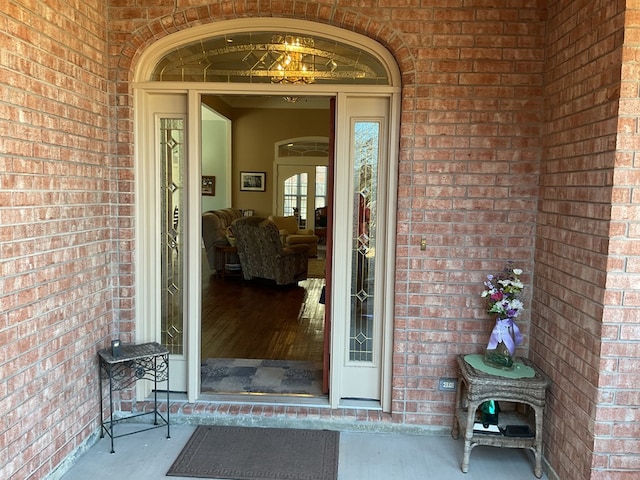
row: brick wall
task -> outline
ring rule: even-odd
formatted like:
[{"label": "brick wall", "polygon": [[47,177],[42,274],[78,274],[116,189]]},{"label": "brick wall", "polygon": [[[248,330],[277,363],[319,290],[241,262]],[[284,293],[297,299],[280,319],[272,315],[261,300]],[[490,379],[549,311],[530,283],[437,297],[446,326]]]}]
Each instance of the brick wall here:
[{"label": "brick wall", "polygon": [[[456,354],[483,351],[493,325],[479,296],[486,274],[499,272],[510,259],[525,271],[524,282],[531,284],[542,110],[543,17],[534,2],[520,2],[521,8],[490,8],[490,3],[477,3],[466,9],[463,2],[423,9],[414,22],[396,8],[391,15],[404,19],[395,26],[410,45],[416,67],[415,84],[404,87],[399,193],[394,375],[394,412],[403,422],[450,426],[454,398],[437,390],[439,376],[455,376],[454,359]],[[529,308],[518,322],[524,333],[528,332]],[[418,247],[423,236],[428,246],[423,253]],[[527,307],[532,288],[524,292]],[[519,353],[525,353],[528,343],[526,338]]]},{"label": "brick wall", "polygon": [[[545,426],[545,456],[562,479],[623,478],[638,467],[637,456],[620,453],[637,450],[637,344],[637,290],[631,282],[640,269],[633,241],[638,238],[637,179],[632,177],[638,128],[635,104],[638,95],[633,29],[626,40],[620,120],[616,116],[624,2],[607,0],[551,2],[548,20],[540,1],[436,0],[421,8],[415,0],[284,0],[265,2],[246,0],[125,0],[70,2],[63,0],[12,0],[0,12],[0,85],[3,93],[0,99],[0,341],[5,345],[0,354],[0,478],[41,478],[96,429],[95,352],[114,330],[129,341],[134,331],[133,140],[132,75],[141,52],[156,40],[191,26],[247,16],[281,16],[321,22],[366,34],[390,48],[403,74],[394,339],[393,422],[448,427],[452,422],[453,394],[437,392],[437,378],[455,375],[454,355],[484,349],[491,327],[479,295],[485,275],[500,270],[507,259],[525,270],[527,314],[518,322],[526,335],[524,347],[552,378],[549,414]],[[427,238],[428,251],[418,250],[421,237]],[[629,11],[628,25],[639,24]]]},{"label": "brick wall", "polygon": [[[604,299],[602,346],[600,365],[599,400],[595,417],[594,465],[592,479],[632,479],[640,470],[640,233],[640,159],[639,155],[640,137],[640,5],[639,1],[627,1],[625,14],[612,17],[612,23],[617,27],[624,21],[625,26],[617,130],[618,135],[614,167],[614,186],[612,192],[608,250],[607,289]],[[619,39],[622,33],[616,32]]]},{"label": "brick wall", "polygon": [[102,345],[113,323],[113,284],[110,265],[113,261],[113,184],[108,159],[108,98],[105,9],[104,0],[3,1],[0,14],[0,218],[0,479],[42,478],[96,429],[98,407],[95,379],[95,346]]},{"label": "brick wall", "polygon": [[[638,358],[637,268],[637,239],[638,197],[632,186],[638,184],[637,161],[632,150],[638,146],[637,107],[638,79],[633,52],[622,74],[629,80],[623,86],[623,96],[632,97],[635,102],[623,101],[620,110],[627,118],[618,118],[618,105],[625,2],[597,1],[581,2],[561,1],[550,4],[547,37],[548,46],[545,79],[545,120],[544,153],[541,166],[539,215],[536,245],[535,289],[532,322],[532,358],[551,376],[552,384],[548,405],[548,422],[545,434],[545,455],[561,479],[628,479],[636,475],[640,466],[639,417],[634,412],[638,402]],[[637,25],[638,16],[629,18],[630,23]]]}]

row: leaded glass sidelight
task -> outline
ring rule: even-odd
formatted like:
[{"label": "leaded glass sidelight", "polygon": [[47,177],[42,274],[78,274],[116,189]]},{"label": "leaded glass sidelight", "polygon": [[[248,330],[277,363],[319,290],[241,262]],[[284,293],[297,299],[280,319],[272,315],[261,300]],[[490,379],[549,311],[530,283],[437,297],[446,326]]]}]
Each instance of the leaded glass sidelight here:
[{"label": "leaded glass sidelight", "polygon": [[184,342],[183,306],[184,280],[184,185],[185,166],[184,118],[161,118],[160,123],[161,203],[161,275],[162,283],[161,306],[161,343],[167,347],[171,354],[182,354]]},{"label": "leaded glass sidelight", "polygon": [[380,136],[380,122],[358,121],[354,125],[354,137],[352,141],[354,160],[354,201],[352,243],[352,271],[350,300],[351,304],[351,317],[349,347],[349,360],[354,361],[372,362],[373,358],[374,333],[374,302],[375,282],[374,278],[375,260],[377,177]]}]

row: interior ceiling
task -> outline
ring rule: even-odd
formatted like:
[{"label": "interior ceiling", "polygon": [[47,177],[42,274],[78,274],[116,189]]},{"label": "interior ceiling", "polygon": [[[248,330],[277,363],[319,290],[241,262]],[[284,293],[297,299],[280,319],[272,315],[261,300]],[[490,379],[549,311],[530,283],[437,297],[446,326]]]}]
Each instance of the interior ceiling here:
[{"label": "interior ceiling", "polygon": [[233,108],[253,108],[276,109],[329,109],[330,97],[308,96],[297,96],[285,97],[289,99],[288,101],[282,96],[244,95],[217,95],[216,98]]}]

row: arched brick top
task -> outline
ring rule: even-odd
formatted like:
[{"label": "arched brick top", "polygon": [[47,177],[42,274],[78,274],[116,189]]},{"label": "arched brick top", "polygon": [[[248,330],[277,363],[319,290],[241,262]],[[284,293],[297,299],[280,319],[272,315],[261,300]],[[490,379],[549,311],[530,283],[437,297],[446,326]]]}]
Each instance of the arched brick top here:
[{"label": "arched brick top", "polygon": [[[130,82],[138,59],[147,47],[156,41],[168,35],[188,28],[232,19],[266,17],[279,17],[318,22],[345,29],[364,35],[377,41],[390,51],[398,64],[404,85],[411,85],[415,83],[415,73],[414,58],[408,47],[396,31],[375,19],[342,7],[301,0],[289,2],[250,2],[246,0],[227,1],[219,0],[208,5],[185,8],[159,18],[146,25],[135,30],[123,44],[117,61],[115,78],[117,82]],[[121,88],[118,93],[124,93]]]}]

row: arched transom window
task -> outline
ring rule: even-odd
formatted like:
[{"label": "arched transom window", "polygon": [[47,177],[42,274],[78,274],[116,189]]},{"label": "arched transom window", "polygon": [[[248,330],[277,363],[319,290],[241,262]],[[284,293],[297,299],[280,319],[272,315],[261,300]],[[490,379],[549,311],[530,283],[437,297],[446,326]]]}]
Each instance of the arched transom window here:
[{"label": "arched transom window", "polygon": [[179,47],[166,54],[156,65],[151,77],[152,81],[181,82],[273,83],[290,84],[334,84],[389,85],[390,81],[386,69],[376,57],[361,49],[325,37],[271,31],[232,33],[196,41]]}]

